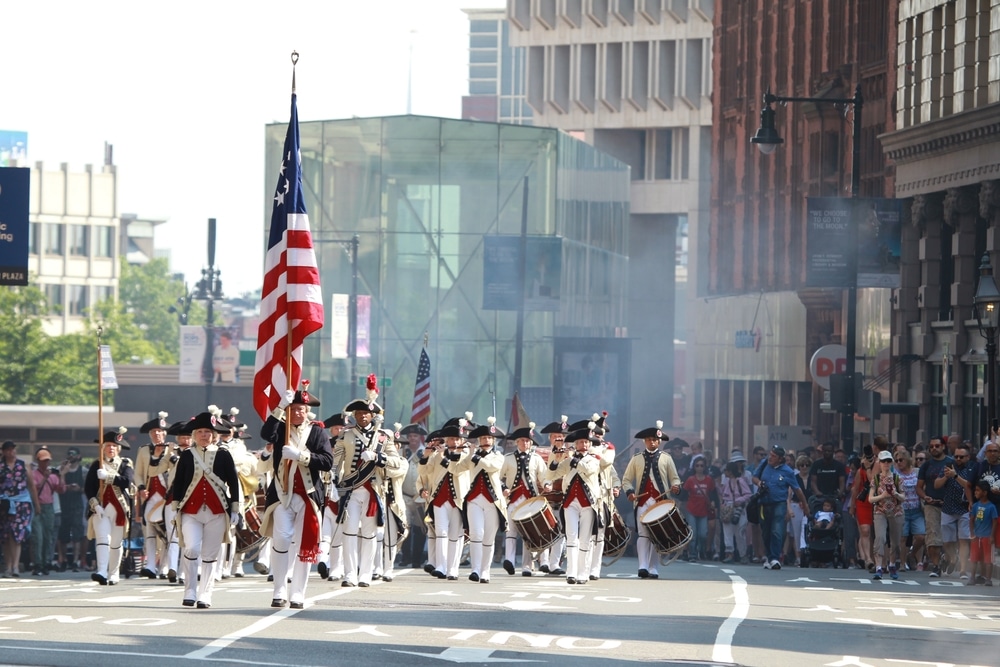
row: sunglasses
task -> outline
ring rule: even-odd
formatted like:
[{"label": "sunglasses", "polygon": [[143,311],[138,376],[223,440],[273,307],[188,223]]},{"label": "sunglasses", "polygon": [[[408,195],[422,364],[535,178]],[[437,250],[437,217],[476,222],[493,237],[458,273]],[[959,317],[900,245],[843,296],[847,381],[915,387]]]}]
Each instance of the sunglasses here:
[{"label": "sunglasses", "polygon": [[922,462],[926,460],[926,458],[922,456],[921,457],[917,457],[915,460],[918,462]]},{"label": "sunglasses", "polygon": [[964,455],[956,454],[954,456],[955,459],[967,459],[968,457],[968,455]]},{"label": "sunglasses", "polygon": [[906,460],[902,458],[897,458],[896,457],[895,462],[900,463],[902,463]]},{"label": "sunglasses", "polygon": [[799,464],[798,467],[801,468],[809,468],[810,466],[810,465],[805,463],[803,464]]}]

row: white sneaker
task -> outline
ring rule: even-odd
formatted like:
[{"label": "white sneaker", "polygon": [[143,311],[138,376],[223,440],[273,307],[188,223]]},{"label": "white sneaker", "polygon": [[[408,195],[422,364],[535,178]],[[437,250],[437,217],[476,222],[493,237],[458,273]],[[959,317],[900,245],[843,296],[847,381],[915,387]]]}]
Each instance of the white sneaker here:
[{"label": "white sneaker", "polygon": [[769,570],[772,568],[772,562],[765,559],[763,562],[763,568]]},{"label": "white sneaker", "polygon": [[782,566],[781,565],[780,561],[776,559],[770,562],[770,569],[775,570],[780,570]]}]

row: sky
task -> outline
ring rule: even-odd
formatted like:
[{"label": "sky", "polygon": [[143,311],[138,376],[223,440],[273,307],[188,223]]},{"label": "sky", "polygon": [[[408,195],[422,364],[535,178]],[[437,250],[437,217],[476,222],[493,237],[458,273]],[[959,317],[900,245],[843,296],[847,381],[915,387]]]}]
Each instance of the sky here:
[{"label": "sky", "polygon": [[32,0],[2,4],[0,19],[5,27],[0,43],[0,62],[5,63],[0,98],[0,130],[28,131],[28,163],[68,164],[72,171],[103,164],[105,142],[111,143],[118,172],[118,211],[168,221],[156,228],[156,245],[170,251],[172,268],[193,285],[207,263],[207,218],[217,218],[219,240],[216,261],[227,297],[261,288],[265,192],[273,189],[278,175],[264,173],[264,125],[289,120],[293,49],[299,53],[296,81],[300,121],[402,114],[406,112],[408,67],[412,45],[412,114],[460,117],[462,95],[467,94],[468,19],[462,8],[503,7],[505,0],[290,0],[276,5],[212,0],[153,3],[129,1]]}]

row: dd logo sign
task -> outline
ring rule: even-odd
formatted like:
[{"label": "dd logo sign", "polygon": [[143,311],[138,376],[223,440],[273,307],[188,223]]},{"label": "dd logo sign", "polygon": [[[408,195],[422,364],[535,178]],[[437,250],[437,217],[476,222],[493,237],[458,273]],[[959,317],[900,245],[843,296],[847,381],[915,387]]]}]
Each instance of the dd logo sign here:
[{"label": "dd logo sign", "polygon": [[836,373],[846,373],[846,348],[841,345],[834,344],[822,346],[813,355],[810,362],[810,372],[813,380],[825,390],[830,390],[830,376]]}]

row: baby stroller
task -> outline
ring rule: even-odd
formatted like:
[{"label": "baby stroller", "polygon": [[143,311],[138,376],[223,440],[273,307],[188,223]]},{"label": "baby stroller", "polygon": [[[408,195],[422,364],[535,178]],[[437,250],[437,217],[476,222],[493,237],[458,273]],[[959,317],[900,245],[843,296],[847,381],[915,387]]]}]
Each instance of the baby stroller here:
[{"label": "baby stroller", "polygon": [[[810,502],[810,516],[806,523],[806,551],[803,555],[803,561],[811,567],[827,567],[831,566],[837,568],[844,566],[843,551],[843,523],[836,498],[825,496],[814,496]],[[824,502],[831,502],[833,506],[833,520],[823,526],[817,525],[816,515],[822,510]]]}]

